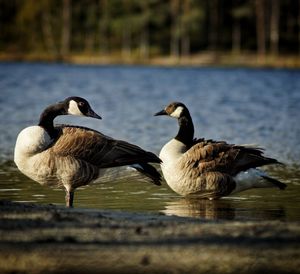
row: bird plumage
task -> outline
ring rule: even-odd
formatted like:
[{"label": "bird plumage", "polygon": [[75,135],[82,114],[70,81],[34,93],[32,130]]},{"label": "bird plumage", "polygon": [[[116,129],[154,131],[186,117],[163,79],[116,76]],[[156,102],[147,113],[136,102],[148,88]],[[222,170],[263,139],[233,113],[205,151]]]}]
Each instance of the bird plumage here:
[{"label": "bird plumage", "polygon": [[192,161],[201,173],[209,171],[216,171],[225,172],[232,176],[236,175],[240,172],[245,171],[249,169],[271,164],[280,164],[276,159],[270,158],[263,156],[263,149],[258,147],[250,147],[239,145],[229,144],[223,141],[216,141],[212,140],[198,139],[199,140],[194,140],[193,144],[183,157],[185,157],[186,161]]},{"label": "bird plumage", "polygon": [[[28,127],[21,131],[16,142],[14,160],[19,169],[26,175],[32,179],[44,185],[64,187],[66,190],[66,202],[67,206],[72,206],[73,200],[74,190],[78,187],[88,184],[101,177],[103,169],[127,165],[131,165],[157,185],[160,185],[161,175],[148,163],[160,163],[161,161],[155,154],[148,152],[137,146],[121,140],[117,140],[107,136],[95,130],[84,127],[69,125],[54,125],[53,122],[56,116],[69,114],[86,116],[101,119],[101,117],[92,110],[87,101],[79,97],[70,97],[61,102],[47,107],[41,115],[39,125]],[[138,169],[133,165],[138,164]]]},{"label": "bird plumage", "polygon": [[[155,115],[167,115],[178,119],[179,127],[179,131],[175,138],[166,144],[162,149],[160,153],[160,157],[163,161],[162,165],[162,171],[167,182],[174,191],[180,194],[185,195],[195,194],[200,197],[205,198],[217,198],[228,195],[238,189],[242,190],[253,187],[266,187],[266,184],[252,183],[241,187],[236,185],[242,183],[238,180],[235,180],[235,176],[250,169],[255,169],[258,167],[271,164],[280,164],[276,159],[265,157],[262,148],[244,145],[229,144],[223,141],[219,141],[200,139],[194,139],[194,128],[191,116],[185,105],[181,103],[175,102],[169,105],[163,110]],[[259,176],[269,182],[268,186],[276,186],[282,189],[287,185],[265,175]]]},{"label": "bird plumage", "polygon": [[72,157],[85,161],[100,168],[117,167],[125,164],[128,165],[140,162],[146,162],[151,161],[159,163],[160,159],[155,154],[146,151],[137,146],[121,140],[117,140],[107,136],[97,131],[88,128],[68,125],[62,125],[55,128],[60,131],[56,142],[49,148],[51,152],[59,156],[65,156],[72,155]]}]

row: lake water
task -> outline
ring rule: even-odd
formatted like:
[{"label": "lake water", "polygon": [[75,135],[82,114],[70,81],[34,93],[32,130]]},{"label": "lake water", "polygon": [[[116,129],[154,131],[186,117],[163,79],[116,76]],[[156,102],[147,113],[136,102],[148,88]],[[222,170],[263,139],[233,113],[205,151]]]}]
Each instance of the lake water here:
[{"label": "lake water", "polygon": [[196,136],[227,141],[231,143],[244,144],[258,144],[266,149],[266,155],[273,157],[286,164],[284,167],[275,166],[268,168],[270,174],[287,183],[289,187],[284,191],[273,189],[251,190],[215,201],[187,200],[171,191],[165,183],[160,187],[141,181],[128,171],[119,170],[117,180],[115,172],[108,176],[105,181],[78,189],[75,193],[75,206],[95,208],[144,212],[158,212],[169,215],[197,217],[208,219],[255,220],[300,220],[300,70],[289,70],[226,68],[168,68],[133,66],[83,66],[55,64],[0,63],[0,199],[64,205],[64,191],[43,187],[27,178],[18,171],[13,162],[13,152],[16,136],[22,128],[37,123],[40,113],[47,105],[73,95],[85,97],[91,104],[94,110],[103,117],[103,121],[80,117],[59,117],[56,122],[87,126],[119,139],[127,140],[155,153],[159,153],[160,148],[177,133],[178,127],[176,121],[165,117],[156,117],[152,115],[172,101],[182,101],[188,106],[194,120]]}]

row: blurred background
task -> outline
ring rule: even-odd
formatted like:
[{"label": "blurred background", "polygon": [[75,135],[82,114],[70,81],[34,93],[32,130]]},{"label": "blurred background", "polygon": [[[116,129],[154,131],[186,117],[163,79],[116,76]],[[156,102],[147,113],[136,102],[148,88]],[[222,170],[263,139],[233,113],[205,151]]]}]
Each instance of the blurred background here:
[{"label": "blurred background", "polygon": [[300,66],[300,1],[296,0],[172,0],[165,1],[151,0],[45,0],[0,0],[0,60],[40,60],[57,61],[62,60],[78,63],[106,63],[179,64],[209,64],[296,67]]}]

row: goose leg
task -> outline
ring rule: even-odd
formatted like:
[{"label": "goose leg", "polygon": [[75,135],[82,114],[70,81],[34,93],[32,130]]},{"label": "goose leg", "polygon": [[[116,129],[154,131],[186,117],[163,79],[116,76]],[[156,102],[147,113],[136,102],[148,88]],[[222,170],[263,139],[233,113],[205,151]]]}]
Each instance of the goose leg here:
[{"label": "goose leg", "polygon": [[73,207],[73,201],[74,195],[74,191],[70,191],[66,190],[65,200],[66,202],[66,207],[70,207],[69,208]]}]

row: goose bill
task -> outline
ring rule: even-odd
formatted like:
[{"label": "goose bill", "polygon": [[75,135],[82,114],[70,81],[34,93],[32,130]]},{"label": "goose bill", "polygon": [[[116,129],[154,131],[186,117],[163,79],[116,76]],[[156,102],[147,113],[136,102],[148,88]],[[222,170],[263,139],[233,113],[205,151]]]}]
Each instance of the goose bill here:
[{"label": "goose bill", "polygon": [[98,119],[102,119],[101,116],[100,116],[97,114],[91,109],[87,112],[86,116]]},{"label": "goose bill", "polygon": [[153,115],[155,116],[167,115],[167,112],[164,110],[162,110],[158,112]]}]

